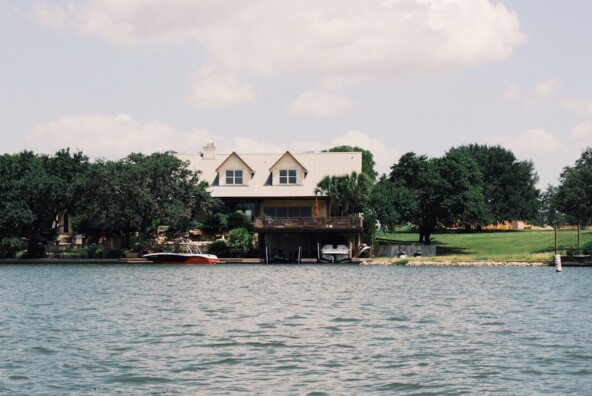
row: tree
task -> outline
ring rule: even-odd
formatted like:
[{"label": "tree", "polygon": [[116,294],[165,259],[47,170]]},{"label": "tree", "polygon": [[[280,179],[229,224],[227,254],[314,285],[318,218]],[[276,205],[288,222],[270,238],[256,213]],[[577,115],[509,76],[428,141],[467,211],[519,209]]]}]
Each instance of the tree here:
[{"label": "tree", "polygon": [[93,192],[80,205],[78,222],[89,227],[97,227],[108,234],[116,235],[136,229],[145,234],[154,233],[158,225],[167,224],[178,228],[189,223],[198,210],[209,212],[217,206],[217,200],[213,199],[207,191],[207,184],[199,180],[199,172],[190,170],[187,163],[177,158],[173,153],[167,152],[148,155],[134,153],[117,162],[99,161],[91,168],[85,181],[87,190]]},{"label": "tree", "polygon": [[366,209],[372,183],[369,177],[363,173],[352,172],[351,174],[343,176],[326,176],[318,183],[314,193],[328,196],[330,200],[330,209],[334,205],[338,206],[340,211],[340,215],[346,215],[359,212],[363,212]]},{"label": "tree", "polygon": [[3,155],[0,160],[0,235],[25,237],[28,241],[27,251],[30,256],[37,257],[44,254],[44,246],[48,239],[57,232],[59,216],[66,212],[73,212],[78,201],[85,192],[81,182],[88,167],[88,158],[79,152],[73,154],[67,149],[58,151],[54,156],[38,155],[28,151],[12,155]]},{"label": "tree", "polygon": [[550,225],[555,226],[565,223],[565,216],[558,210],[557,195],[558,188],[549,184],[545,191],[540,194],[539,199],[539,209],[538,214],[535,220],[536,224],[543,226]]},{"label": "tree", "polygon": [[403,202],[400,195],[405,190],[397,186],[393,183],[383,174],[373,188],[369,200],[369,205],[383,226],[393,229],[400,224],[403,219],[399,206],[395,204]]},{"label": "tree", "polygon": [[560,177],[560,184],[557,190],[556,197],[557,206],[560,211],[568,216],[571,220],[577,224],[585,226],[592,222],[592,148],[588,147],[583,152],[573,167],[565,167]]},{"label": "tree", "polygon": [[486,220],[488,216],[482,192],[482,181],[480,172],[476,163],[466,154],[458,152],[449,152],[442,158],[428,159],[425,155],[419,156],[414,153],[407,153],[400,158],[399,162],[391,167],[390,180],[398,194],[399,202],[393,202],[402,218],[416,225],[419,231],[419,243],[429,244],[431,236],[436,229],[441,226],[476,226]]},{"label": "tree", "polygon": [[366,174],[370,179],[373,183],[376,179],[377,173],[374,168],[375,166],[375,162],[373,158],[373,154],[369,151],[356,146],[341,145],[329,149],[328,152],[362,152],[362,173]]},{"label": "tree", "polygon": [[532,161],[518,161],[512,152],[500,146],[492,146],[472,144],[450,149],[450,152],[461,152],[467,154],[476,162],[483,177],[483,194],[493,221],[498,222],[533,219],[537,215],[539,191],[536,187],[538,180]]}]

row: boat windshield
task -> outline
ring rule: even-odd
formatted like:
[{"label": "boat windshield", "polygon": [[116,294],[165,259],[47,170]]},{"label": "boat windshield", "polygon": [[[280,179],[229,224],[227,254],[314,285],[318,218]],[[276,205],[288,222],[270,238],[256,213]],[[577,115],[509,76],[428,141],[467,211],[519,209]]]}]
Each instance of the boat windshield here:
[{"label": "boat windshield", "polygon": [[190,242],[179,242],[181,243],[176,243],[174,246],[174,253],[193,254],[201,254],[201,251],[198,245],[194,243]]}]

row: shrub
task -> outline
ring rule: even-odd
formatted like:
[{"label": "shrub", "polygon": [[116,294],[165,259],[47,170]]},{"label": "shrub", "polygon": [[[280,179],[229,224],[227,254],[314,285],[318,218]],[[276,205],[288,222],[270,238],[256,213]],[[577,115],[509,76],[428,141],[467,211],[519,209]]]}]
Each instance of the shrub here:
[{"label": "shrub", "polygon": [[88,258],[103,258],[103,245],[99,244],[97,245],[93,245],[88,248],[87,252]]},{"label": "shrub", "polygon": [[592,240],[584,244],[583,250],[583,254],[588,255],[592,255]]},{"label": "shrub", "polygon": [[241,257],[247,254],[250,249],[251,245],[251,237],[247,229],[243,228],[237,228],[230,231],[228,237],[228,246],[232,253],[236,254]]},{"label": "shrub", "polygon": [[228,246],[225,241],[219,240],[221,241],[216,241],[208,245],[207,250],[208,253],[217,255],[219,257],[226,257],[230,256],[230,250]]},{"label": "shrub", "polygon": [[17,252],[22,251],[26,248],[25,242],[21,239],[17,237],[8,237],[0,240],[0,258],[16,258]]},{"label": "shrub", "polygon": [[227,218],[224,214],[218,213],[209,215],[204,219],[203,226],[203,231],[209,234],[218,234],[222,233],[226,230],[228,225]]},{"label": "shrub", "polygon": [[243,228],[249,231],[252,229],[252,224],[250,218],[245,214],[241,212],[234,212],[227,215],[227,229],[230,230],[241,228]]}]

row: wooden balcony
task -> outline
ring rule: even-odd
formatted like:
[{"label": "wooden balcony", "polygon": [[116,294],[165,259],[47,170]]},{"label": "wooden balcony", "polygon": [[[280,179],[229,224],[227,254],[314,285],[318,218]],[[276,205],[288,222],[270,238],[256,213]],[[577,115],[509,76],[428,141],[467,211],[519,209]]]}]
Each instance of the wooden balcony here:
[{"label": "wooden balcony", "polygon": [[295,232],[302,231],[329,231],[327,232],[338,231],[344,232],[361,231],[363,228],[363,219],[359,217],[336,217],[284,218],[265,218],[259,217],[254,219],[254,231],[261,231],[270,232],[277,231],[282,232],[291,231]]}]

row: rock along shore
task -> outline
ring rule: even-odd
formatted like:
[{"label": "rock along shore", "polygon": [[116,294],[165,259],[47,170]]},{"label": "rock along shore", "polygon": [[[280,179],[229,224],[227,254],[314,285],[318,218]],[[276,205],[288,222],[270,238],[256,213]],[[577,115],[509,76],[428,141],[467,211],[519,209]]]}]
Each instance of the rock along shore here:
[{"label": "rock along shore", "polygon": [[538,262],[500,261],[438,261],[416,260],[411,260],[407,261],[401,260],[391,260],[387,258],[377,258],[365,260],[359,264],[361,265],[393,265],[416,266],[463,266],[470,267],[468,266],[481,267],[488,266],[511,267],[544,267],[552,265],[552,263],[544,262]]}]

